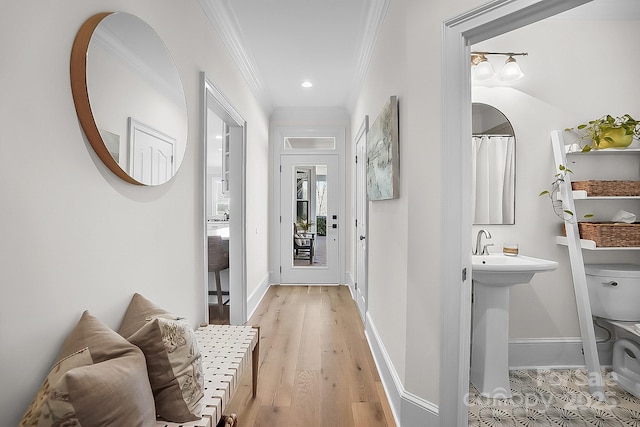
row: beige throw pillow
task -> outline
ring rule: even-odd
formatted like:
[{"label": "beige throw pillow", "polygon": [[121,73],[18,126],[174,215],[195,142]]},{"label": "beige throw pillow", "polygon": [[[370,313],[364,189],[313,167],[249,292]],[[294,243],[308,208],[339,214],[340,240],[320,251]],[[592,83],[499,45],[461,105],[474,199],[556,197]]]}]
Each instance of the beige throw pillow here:
[{"label": "beige throw pillow", "polygon": [[141,349],[146,356],[149,379],[153,392],[158,416],[167,421],[176,422],[186,422],[199,419],[201,410],[201,400],[203,396],[204,382],[201,356],[193,329],[184,321],[159,307],[139,294],[134,294],[119,330],[120,334]]},{"label": "beige throw pillow", "polygon": [[149,384],[144,356],[140,350],[85,311],[76,326],[65,341],[60,355],[19,425],[44,427],[63,426],[153,426],[156,420],[152,392]]}]

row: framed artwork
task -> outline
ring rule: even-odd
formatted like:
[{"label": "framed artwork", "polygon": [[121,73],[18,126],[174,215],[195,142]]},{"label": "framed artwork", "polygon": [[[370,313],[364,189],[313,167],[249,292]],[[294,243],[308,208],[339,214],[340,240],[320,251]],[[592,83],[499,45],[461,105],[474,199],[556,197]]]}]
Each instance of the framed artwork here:
[{"label": "framed artwork", "polygon": [[369,130],[367,137],[367,193],[369,200],[375,201],[399,198],[399,126],[398,103],[396,96],[392,96],[385,104]]}]

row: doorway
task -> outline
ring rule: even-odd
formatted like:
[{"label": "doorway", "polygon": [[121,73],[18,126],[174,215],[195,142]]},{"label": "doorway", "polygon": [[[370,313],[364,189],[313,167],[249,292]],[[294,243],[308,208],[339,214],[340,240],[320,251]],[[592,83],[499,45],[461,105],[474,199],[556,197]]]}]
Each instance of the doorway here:
[{"label": "doorway", "polygon": [[355,161],[355,213],[356,217],[355,226],[356,230],[355,237],[355,272],[354,289],[351,291],[356,302],[363,322],[366,326],[366,318],[368,295],[367,273],[368,257],[368,201],[366,183],[366,169],[367,165],[366,138],[368,131],[368,116],[366,116],[355,138],[355,150],[356,154]]},{"label": "doorway", "polygon": [[281,283],[339,283],[338,277],[340,213],[338,200],[338,156],[334,154],[314,155],[282,155],[281,160],[280,226],[281,246],[280,262],[281,268]]},{"label": "doorway", "polygon": [[239,114],[218,89],[201,73],[203,91],[203,224],[204,288],[205,320],[208,324],[212,318],[217,323],[237,325],[244,324],[247,319],[246,272],[245,167],[246,123]]},{"label": "doorway", "polygon": [[592,0],[572,0],[568,1],[546,0],[520,0],[506,1],[498,0],[443,23],[442,102],[443,120],[442,129],[447,129],[446,141],[442,146],[442,164],[460,164],[460,174],[450,174],[444,168],[441,192],[441,209],[448,214],[443,216],[442,227],[448,238],[441,240],[441,257],[447,261],[441,268],[441,282],[442,290],[441,305],[442,321],[441,325],[440,408],[440,425],[468,426],[468,409],[463,396],[468,396],[470,355],[471,303],[471,253],[469,239],[471,232],[471,217],[468,203],[471,198],[471,152],[468,148],[471,131],[471,79],[469,62],[471,45],[549,17],[586,3]]}]

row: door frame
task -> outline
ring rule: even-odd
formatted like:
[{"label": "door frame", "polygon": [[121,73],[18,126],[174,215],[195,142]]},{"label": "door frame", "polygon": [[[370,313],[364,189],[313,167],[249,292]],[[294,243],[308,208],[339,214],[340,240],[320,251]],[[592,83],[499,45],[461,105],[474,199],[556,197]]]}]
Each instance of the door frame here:
[{"label": "door frame", "polygon": [[457,164],[459,173],[453,174],[446,168],[442,167],[441,202],[442,217],[442,234],[448,237],[440,240],[441,256],[444,262],[440,274],[441,292],[440,394],[439,415],[441,426],[468,426],[468,409],[465,404],[469,386],[471,315],[471,216],[467,204],[471,194],[471,152],[468,148],[471,131],[471,81],[469,61],[471,45],[525,26],[589,2],[592,0],[495,0],[487,4],[446,21],[442,25],[442,86],[441,101],[442,108],[441,165]]},{"label": "door frame", "polygon": [[[360,180],[366,181],[366,159],[358,159],[358,143],[364,143],[366,148],[366,139],[369,129],[369,116],[365,115],[364,119],[354,139],[353,147],[354,159],[355,164],[353,170],[353,194],[356,196],[353,198],[354,226],[353,238],[354,246],[354,280],[349,282],[351,292],[352,296],[356,303],[366,330],[366,313],[368,310],[368,215],[369,207],[365,184],[364,190],[364,194],[361,194],[359,184]],[[364,245],[365,247],[362,261],[363,277],[359,276],[359,254],[360,248],[358,228],[358,204],[360,200],[365,200],[362,209],[365,220]],[[363,293],[364,307],[361,307],[358,299],[359,293]]]},{"label": "door frame", "polygon": [[[281,263],[281,235],[280,231],[281,183],[281,155],[308,155],[311,161],[313,155],[332,154],[337,155],[338,201],[338,249],[337,284],[345,284],[345,265],[346,215],[345,202],[346,198],[345,183],[345,166],[344,155],[346,136],[346,128],[342,126],[319,126],[311,128],[307,128],[284,126],[274,126],[271,131],[272,162],[273,166],[272,171],[273,195],[271,202],[272,221],[270,245],[271,251],[270,265],[272,266],[271,283],[281,283],[280,267]],[[284,150],[283,143],[285,137],[304,137],[309,138],[334,137],[336,141],[336,148],[332,150]]]},{"label": "door frame", "polygon": [[204,306],[205,322],[209,323],[208,284],[208,245],[206,219],[207,159],[207,113],[209,109],[230,126],[233,141],[230,146],[230,193],[234,201],[234,212],[230,218],[229,261],[229,297],[233,301],[230,305],[230,324],[235,325],[243,325],[247,320],[247,273],[246,248],[246,122],[224,95],[207,77],[205,73],[201,71],[202,103],[201,113],[202,171],[201,182],[203,186],[201,203],[202,207],[200,228],[202,237],[201,246],[202,250],[203,270]]},{"label": "door frame", "polygon": [[[338,155],[333,153],[308,155],[304,154],[285,154],[280,156],[281,164],[280,214],[281,220],[279,232],[281,239],[280,268],[281,284],[338,284],[340,280],[339,264],[340,254],[340,229],[345,227],[345,222],[340,217],[339,208],[340,186],[338,166]],[[296,183],[295,170],[300,169],[313,168],[316,165],[327,165],[328,208],[326,225],[327,229],[325,250],[326,258],[326,265],[311,265],[295,266],[295,260],[293,256],[293,241],[292,226],[297,217],[291,214],[296,205],[292,203],[295,196],[295,187]],[[333,213],[338,215],[337,226],[335,230],[330,226],[337,222],[330,217]],[[338,239],[335,245],[329,242],[334,238]],[[315,207],[311,202],[309,207]],[[286,236],[286,240],[282,239]]]}]

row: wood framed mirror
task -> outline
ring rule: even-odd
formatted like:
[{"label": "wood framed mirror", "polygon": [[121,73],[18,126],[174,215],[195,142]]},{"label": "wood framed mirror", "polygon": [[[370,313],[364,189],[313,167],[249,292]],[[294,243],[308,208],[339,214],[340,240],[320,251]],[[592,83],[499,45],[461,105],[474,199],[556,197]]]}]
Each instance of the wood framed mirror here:
[{"label": "wood framed mirror", "polygon": [[160,185],[168,181],[176,174],[184,156],[187,140],[187,114],[183,87],[175,65],[164,43],[152,27],[134,15],[118,12],[103,12],[90,17],[79,29],[72,48],[70,70],[72,94],[78,117],[86,137],[99,158],[114,174],[127,182],[138,185]]}]

